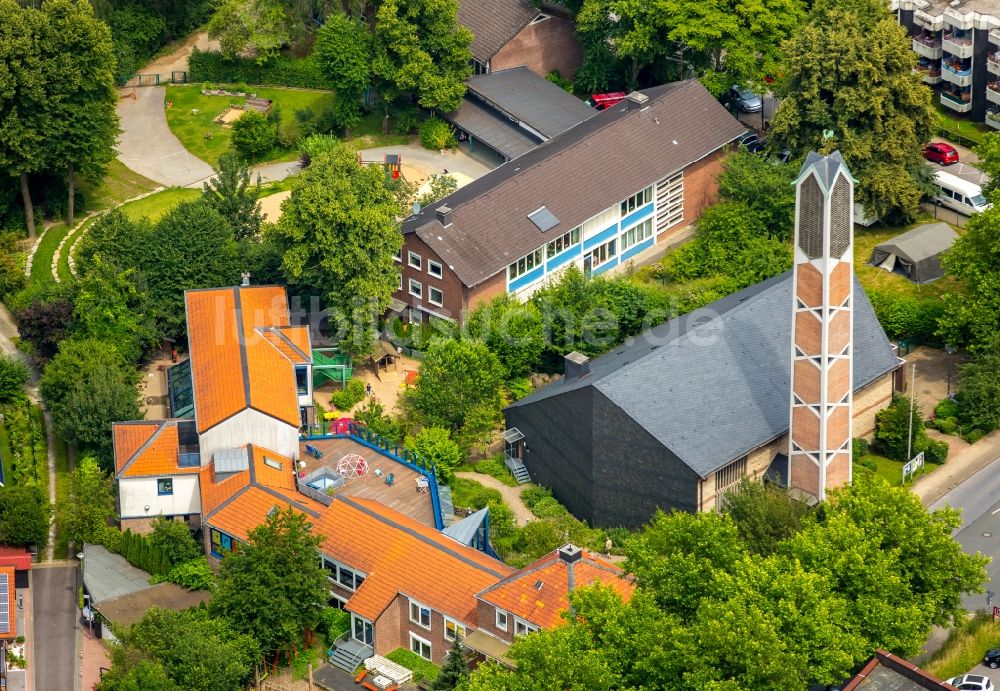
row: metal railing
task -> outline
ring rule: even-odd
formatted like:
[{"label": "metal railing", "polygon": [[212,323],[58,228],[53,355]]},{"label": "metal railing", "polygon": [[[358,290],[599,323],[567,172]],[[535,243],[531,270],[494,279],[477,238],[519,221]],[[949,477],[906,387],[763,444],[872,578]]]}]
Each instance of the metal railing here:
[{"label": "metal railing", "polygon": [[942,68],[959,76],[971,76],[972,72],[971,64],[968,68],[961,69],[953,66],[947,63],[942,63]]}]

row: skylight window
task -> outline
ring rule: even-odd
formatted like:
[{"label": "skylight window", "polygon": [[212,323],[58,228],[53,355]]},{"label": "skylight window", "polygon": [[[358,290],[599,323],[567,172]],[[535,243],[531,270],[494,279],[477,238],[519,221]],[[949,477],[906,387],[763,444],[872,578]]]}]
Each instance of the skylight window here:
[{"label": "skylight window", "polygon": [[544,232],[558,225],[560,221],[543,204],[540,208],[528,215],[528,218],[538,227],[540,231]]}]

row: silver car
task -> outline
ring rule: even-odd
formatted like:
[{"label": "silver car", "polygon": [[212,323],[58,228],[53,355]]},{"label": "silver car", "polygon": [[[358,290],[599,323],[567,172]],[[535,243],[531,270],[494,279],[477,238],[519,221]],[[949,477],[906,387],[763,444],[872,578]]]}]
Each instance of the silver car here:
[{"label": "silver car", "polygon": [[740,111],[746,113],[752,113],[761,112],[763,105],[762,98],[751,90],[740,86],[734,85],[729,89],[728,96],[730,103],[738,104]]},{"label": "silver car", "polygon": [[963,691],[994,691],[994,686],[991,680],[987,677],[983,675],[971,674],[967,674],[949,679],[945,682]]}]

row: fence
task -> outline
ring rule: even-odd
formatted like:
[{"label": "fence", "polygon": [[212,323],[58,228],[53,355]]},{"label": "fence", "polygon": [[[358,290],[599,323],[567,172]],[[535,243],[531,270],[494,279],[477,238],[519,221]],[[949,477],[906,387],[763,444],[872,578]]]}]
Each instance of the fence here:
[{"label": "fence", "polygon": [[[161,77],[166,75],[154,74],[135,74],[130,77],[119,84],[119,87],[140,87],[157,86],[161,84]],[[173,71],[170,74],[168,83],[179,84],[183,84],[188,83],[188,72],[184,71]]]},{"label": "fence", "polygon": [[979,142],[947,128],[939,125],[937,132],[938,136],[942,137],[950,141],[965,147],[971,148],[979,144]]}]

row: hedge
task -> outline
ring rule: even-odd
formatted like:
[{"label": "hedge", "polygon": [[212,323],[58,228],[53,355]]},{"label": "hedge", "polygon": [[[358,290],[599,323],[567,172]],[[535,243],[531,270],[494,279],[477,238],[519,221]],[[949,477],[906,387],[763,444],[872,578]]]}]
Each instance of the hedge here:
[{"label": "hedge", "polygon": [[877,289],[870,289],[866,291],[871,304],[879,321],[889,337],[893,339],[907,338],[920,344],[934,344],[940,340],[936,335],[939,320],[943,312],[943,305],[941,301],[933,298],[920,298]]},{"label": "hedge", "polygon": [[259,65],[255,61],[242,59],[227,60],[219,52],[203,52],[195,48],[189,59],[189,81],[196,83],[209,82],[236,84],[241,83],[268,86],[282,86],[302,88],[331,89],[331,82],[324,77],[318,66],[312,58],[295,59],[283,56],[263,65]]}]

